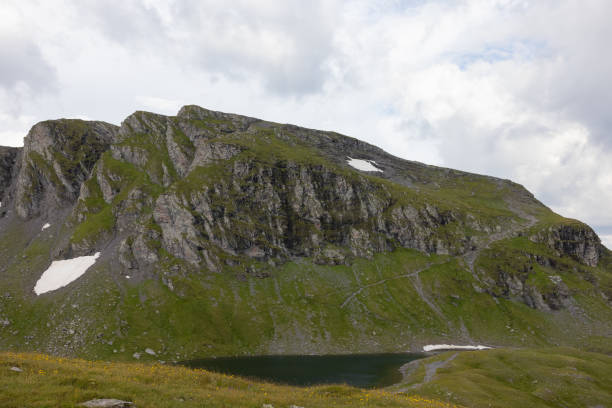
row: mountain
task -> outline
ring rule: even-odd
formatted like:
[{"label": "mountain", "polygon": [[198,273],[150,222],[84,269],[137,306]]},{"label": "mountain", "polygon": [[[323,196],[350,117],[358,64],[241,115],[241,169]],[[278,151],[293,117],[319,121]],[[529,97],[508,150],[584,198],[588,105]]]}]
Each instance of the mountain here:
[{"label": "mountain", "polygon": [[[522,186],[510,181],[399,159],[374,146],[337,133],[313,130],[185,105],[175,117],[136,111],[118,127],[104,122],[61,119],[37,123],[28,134],[23,148],[0,148],[0,348],[93,358],[181,360],[212,355],[371,352],[417,350],[429,343],[477,343],[498,346],[568,346],[584,348],[612,346],[612,256],[589,226],[553,213]],[[60,260],[94,263],[84,274],[58,283],[48,268],[70,268]]]}]

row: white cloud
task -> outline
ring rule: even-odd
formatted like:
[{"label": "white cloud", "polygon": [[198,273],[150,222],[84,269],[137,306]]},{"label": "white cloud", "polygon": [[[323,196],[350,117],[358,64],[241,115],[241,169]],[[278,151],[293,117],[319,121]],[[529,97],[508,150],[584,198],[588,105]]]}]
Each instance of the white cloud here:
[{"label": "white cloud", "polygon": [[601,230],[612,225],[612,216],[606,204],[612,201],[612,122],[608,110],[612,103],[612,59],[606,39],[612,38],[612,26],[607,21],[612,12],[612,3],[604,0],[545,0],[381,1],[240,1],[229,4],[216,1],[136,0],[108,6],[108,2],[56,0],[42,2],[9,0],[1,3],[0,45],[18,38],[25,47],[11,48],[16,58],[1,81],[13,81],[0,87],[0,142],[15,145],[35,121],[51,118],[83,116],[118,123],[137,108],[173,114],[181,104],[194,103],[213,109],[342,132],[378,145],[400,157],[512,179],[526,185],[539,198],[564,215],[584,220]]},{"label": "white cloud", "polygon": [[[581,219],[596,225],[612,225],[612,216],[604,207],[612,200],[611,151],[601,147],[602,128],[609,132],[611,123],[599,104],[608,100],[612,90],[608,77],[598,66],[608,67],[612,60],[604,51],[609,25],[603,22],[601,16],[612,12],[612,3],[592,1],[587,8],[583,2],[568,1],[562,2],[465,1],[461,2],[431,2],[402,11],[396,9],[379,11],[374,20],[369,9],[357,8],[350,21],[342,27],[338,35],[342,53],[337,64],[345,67],[344,75],[358,86],[367,86],[377,98],[390,104],[396,124],[394,150],[402,156],[420,160],[412,148],[415,139],[427,144],[442,165],[510,178],[524,184],[555,209],[564,215]],[[580,104],[576,105],[570,96],[580,96]]]},{"label": "white cloud", "polygon": [[23,140],[34,121],[34,116],[20,115],[16,116],[12,114],[4,113],[0,110],[0,145],[7,146],[23,146]]},{"label": "white cloud", "polygon": [[600,237],[603,245],[612,250],[612,235],[600,234]]},{"label": "white cloud", "polygon": [[177,113],[180,108],[188,103],[178,100],[171,100],[163,98],[150,96],[141,96],[136,98],[137,102],[143,107],[143,110],[149,110],[153,112],[162,114],[173,115]]}]

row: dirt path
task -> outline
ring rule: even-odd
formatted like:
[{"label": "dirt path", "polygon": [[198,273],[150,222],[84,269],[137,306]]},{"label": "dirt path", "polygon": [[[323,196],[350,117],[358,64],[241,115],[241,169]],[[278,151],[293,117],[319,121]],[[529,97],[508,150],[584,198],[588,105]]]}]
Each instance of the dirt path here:
[{"label": "dirt path", "polygon": [[[411,278],[416,277],[419,284],[415,283],[415,288],[419,294],[427,304],[439,314],[441,313],[433,303],[424,298],[422,287],[420,284],[420,279],[417,277],[420,273],[430,268],[432,266],[437,264],[431,263],[426,266],[422,268],[412,272],[387,278],[381,280],[361,287],[349,295],[344,301],[340,307],[343,308],[352,301],[352,300],[366,289],[384,284],[389,281],[398,279]],[[417,284],[421,286],[421,288],[416,288]]]},{"label": "dirt path", "polygon": [[413,284],[417,292],[421,298],[437,315],[446,320],[445,316],[439,308],[435,304],[425,293],[419,274],[418,273],[413,276]]},{"label": "dirt path", "polygon": [[[398,388],[393,390],[392,392],[397,393],[402,393],[417,388],[430,382],[434,377],[438,369],[445,367],[447,365],[459,355],[459,353],[455,353],[448,358],[444,360],[434,362],[429,364],[425,364],[425,375],[422,381],[418,383],[405,387]],[[400,368],[405,381],[407,379],[408,375],[416,370],[422,362],[422,360],[416,360]]]}]

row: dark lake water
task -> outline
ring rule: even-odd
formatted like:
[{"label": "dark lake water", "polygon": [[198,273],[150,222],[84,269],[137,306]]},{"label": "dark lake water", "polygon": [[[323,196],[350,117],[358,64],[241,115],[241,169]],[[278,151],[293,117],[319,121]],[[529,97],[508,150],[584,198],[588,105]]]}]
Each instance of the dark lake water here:
[{"label": "dark lake water", "polygon": [[363,388],[372,388],[388,386],[401,381],[402,377],[399,368],[409,362],[427,356],[420,353],[399,353],[397,354],[369,354],[318,356],[271,356],[214,358],[188,361],[180,363],[192,368],[199,368],[222,373],[285,384],[301,386],[321,384],[346,384]]}]

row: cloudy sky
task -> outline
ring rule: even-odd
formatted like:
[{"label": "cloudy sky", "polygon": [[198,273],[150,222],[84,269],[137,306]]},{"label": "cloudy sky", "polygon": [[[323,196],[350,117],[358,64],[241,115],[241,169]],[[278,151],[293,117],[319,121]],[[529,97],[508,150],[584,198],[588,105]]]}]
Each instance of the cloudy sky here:
[{"label": "cloudy sky", "polygon": [[0,15],[0,144],[19,146],[28,129],[39,120],[63,117],[99,119],[118,124],[135,109],[174,114],[182,104],[196,104],[213,109],[339,132],[371,142],[400,157],[515,180],[530,189],[543,202],[563,215],[581,219],[594,227],[608,246],[612,248],[612,114],[612,55],[610,51],[612,2],[608,0],[428,0],[337,1],[333,0],[104,0],[1,0]]}]

